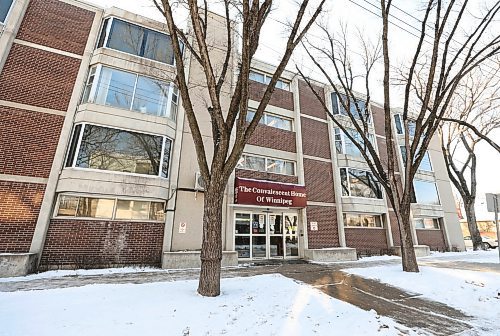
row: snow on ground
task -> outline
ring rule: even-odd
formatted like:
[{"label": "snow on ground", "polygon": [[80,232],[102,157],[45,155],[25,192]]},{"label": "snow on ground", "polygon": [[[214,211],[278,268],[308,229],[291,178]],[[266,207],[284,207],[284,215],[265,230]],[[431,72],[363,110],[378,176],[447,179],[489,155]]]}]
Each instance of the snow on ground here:
[{"label": "snow on ground", "polygon": [[379,316],[373,311],[368,312],[339,300],[334,299],[316,289],[281,276],[276,274],[242,278],[222,279],[222,296],[214,298],[202,297],[196,294],[197,280],[135,284],[106,285],[100,284],[69,288],[32,291],[0,292],[0,335],[16,336],[71,335],[212,335],[332,335],[332,330],[347,332],[351,335],[399,335],[401,330],[411,335],[416,333],[388,318]]},{"label": "snow on ground", "polygon": [[400,264],[362,268],[351,268],[344,271],[367,278],[375,279],[387,284],[398,287],[406,291],[422,294],[426,298],[443,303],[463,311],[468,315],[476,317],[478,325],[500,331],[500,273],[483,272],[421,266],[419,273],[402,272]]},{"label": "snow on ground", "polygon": [[15,277],[0,278],[0,283],[4,282],[21,281],[28,281],[40,279],[45,279],[57,277],[72,276],[81,276],[104,275],[108,274],[129,273],[156,272],[168,272],[167,270],[163,269],[148,267],[125,267],[121,268],[90,269],[64,270],[60,270],[48,271],[29,275],[25,276]]},{"label": "snow on ground", "polygon": [[498,249],[492,249],[485,251],[474,251],[470,250],[465,252],[446,252],[442,253],[436,252],[432,252],[430,256],[418,258],[424,260],[441,261],[445,262],[450,261],[461,261],[479,263],[493,263],[498,264],[500,259],[499,258],[499,253]]}]

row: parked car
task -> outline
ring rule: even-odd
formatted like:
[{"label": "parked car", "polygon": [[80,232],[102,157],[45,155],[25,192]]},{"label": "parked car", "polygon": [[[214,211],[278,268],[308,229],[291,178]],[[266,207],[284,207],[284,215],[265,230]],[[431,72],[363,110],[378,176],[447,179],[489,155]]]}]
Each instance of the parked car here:
[{"label": "parked car", "polygon": [[[481,236],[483,244],[484,249],[497,248],[499,245],[497,240],[489,237]],[[464,236],[464,240],[466,248],[471,248],[472,250],[473,246],[472,241],[470,236],[466,236],[465,238]]]}]

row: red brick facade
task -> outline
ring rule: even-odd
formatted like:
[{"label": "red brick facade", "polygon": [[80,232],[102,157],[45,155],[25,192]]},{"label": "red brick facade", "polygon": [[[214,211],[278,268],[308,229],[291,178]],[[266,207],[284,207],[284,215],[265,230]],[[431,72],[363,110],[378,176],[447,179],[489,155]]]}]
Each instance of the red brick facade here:
[{"label": "red brick facade", "polygon": [[14,44],[12,47],[0,77],[0,100],[4,100],[41,107],[63,111],[67,110],[79,68],[80,60],[70,57],[18,44]]},{"label": "red brick facade", "polygon": [[42,267],[51,268],[70,265],[80,267],[136,264],[153,265],[159,266],[161,262],[162,249],[164,230],[164,223],[148,222],[132,222],[89,220],[52,219],[49,228],[41,260]]},{"label": "red brick facade", "polygon": [[84,51],[91,28],[95,13],[57,0],[31,0],[17,35],[17,39],[80,55],[83,55]]},{"label": "red brick facade", "polygon": [[[269,106],[270,105],[290,110],[294,109],[293,92],[276,88],[273,93],[269,102]],[[257,82],[253,81],[249,81],[249,99],[257,101],[261,100],[266,90],[267,85]]]},{"label": "red brick facade", "polygon": [[327,159],[331,158],[329,131],[328,124],[326,123],[315,120],[309,118],[301,117],[302,138],[302,142],[303,150],[304,155],[313,156]]},{"label": "red brick facade", "polygon": [[283,130],[275,127],[271,127],[266,125],[258,125],[248,142],[248,144],[290,152],[296,152],[296,133],[291,131]]},{"label": "red brick facade", "polygon": [[[299,91],[300,109],[301,113],[322,119],[326,119],[326,113],[324,109],[323,104],[319,101],[317,97],[310,88],[304,81],[299,80]],[[316,93],[323,97],[322,101],[324,101],[324,90],[318,87],[315,88]]]},{"label": "red brick facade", "polygon": [[33,234],[44,193],[45,185],[41,184],[0,181],[0,253],[4,252],[15,253],[25,253],[29,251]]},{"label": "red brick facade", "polygon": [[425,245],[429,246],[431,250],[444,250],[447,248],[444,236],[442,230],[417,229],[416,230],[419,245]]},{"label": "red brick facade", "polygon": [[344,231],[345,231],[346,245],[360,250],[369,250],[373,253],[377,254],[381,252],[385,252],[388,248],[388,246],[385,229],[363,228],[345,228]]},{"label": "red brick facade", "polygon": [[2,130],[0,136],[0,174],[18,175],[47,178],[49,175],[64,118],[63,116],[49,114],[0,106],[0,125],[2,125]]},{"label": "red brick facade", "polygon": [[309,201],[332,203],[335,203],[334,185],[333,178],[332,165],[330,162],[326,162],[308,159],[304,159],[304,168],[305,184],[307,192],[307,196]]},{"label": "red brick facade", "polygon": [[236,169],[235,172],[236,177],[245,178],[257,179],[278,182],[297,184],[298,182],[298,177],[296,176],[285,175],[263,172],[255,171],[240,169]]},{"label": "red brick facade", "polygon": [[391,228],[393,243],[394,246],[400,246],[401,244],[400,233],[398,224],[395,212],[390,210],[389,211],[389,215]]},{"label": "red brick facade", "polygon": [[[313,249],[335,247],[339,247],[339,240],[337,218],[337,211],[336,207],[311,206],[308,206],[306,211],[307,215],[307,222],[306,224],[308,232],[308,245],[309,249]],[[312,231],[311,232],[309,222],[314,221],[318,223],[318,231]]]}]

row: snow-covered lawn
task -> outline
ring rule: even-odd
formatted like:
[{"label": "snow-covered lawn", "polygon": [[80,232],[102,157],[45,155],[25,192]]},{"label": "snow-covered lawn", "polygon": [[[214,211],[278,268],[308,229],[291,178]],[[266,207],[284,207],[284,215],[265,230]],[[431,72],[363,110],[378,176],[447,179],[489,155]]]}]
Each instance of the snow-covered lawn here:
[{"label": "snow-covered lawn", "polygon": [[477,263],[488,263],[499,264],[499,254],[498,249],[491,249],[486,251],[474,251],[470,250],[465,252],[448,252],[442,253],[436,252],[432,252],[431,256],[424,257],[418,258],[422,260],[441,261],[445,262],[450,261],[461,261]]},{"label": "snow-covered lawn", "polygon": [[239,335],[331,335],[335,333],[354,335],[398,335],[402,329],[410,334],[416,334],[388,318],[379,316],[374,312],[368,312],[346,303],[332,298],[316,289],[275,274],[242,278],[222,279],[223,294],[216,298],[205,298],[196,294],[197,281],[182,281],[141,284],[98,284],[81,287],[32,291],[0,292],[0,335],[16,336],[99,335]]},{"label": "snow-covered lawn", "polygon": [[500,273],[483,272],[421,266],[420,273],[413,273],[403,272],[400,265],[386,265],[373,267],[348,269],[344,271],[364,277],[374,279],[403,289],[409,292],[419,293],[424,297],[436,301],[441,302],[458,309],[473,317],[477,318],[477,324],[499,332],[494,335],[500,335]]}]

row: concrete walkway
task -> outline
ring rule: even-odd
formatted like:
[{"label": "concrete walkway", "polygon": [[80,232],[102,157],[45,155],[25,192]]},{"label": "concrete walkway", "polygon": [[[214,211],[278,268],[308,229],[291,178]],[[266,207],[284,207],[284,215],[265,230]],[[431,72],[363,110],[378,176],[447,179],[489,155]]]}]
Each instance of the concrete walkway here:
[{"label": "concrete walkway", "polygon": [[[345,273],[343,269],[353,267],[367,267],[391,264],[401,264],[399,259],[394,260],[332,264],[324,265],[301,262],[280,262],[223,269],[222,276],[226,278],[252,276],[262,274],[278,273],[288,277],[311,285],[332,297],[342,300],[365,310],[374,310],[380,315],[387,316],[408,327],[422,329],[433,335],[479,335],[480,331],[475,329],[471,318],[463,313],[446,305],[421,298],[419,294],[406,292],[394,287],[376,281]],[[23,281],[0,282],[0,292],[22,291],[85,286],[91,284],[105,284],[144,283],[196,279],[199,274],[198,270],[170,271],[164,270],[156,272],[126,273],[95,275],[69,276]],[[419,264],[437,267],[450,267],[459,268],[454,263],[427,261],[419,261]],[[481,265],[473,267],[489,267]]]}]

